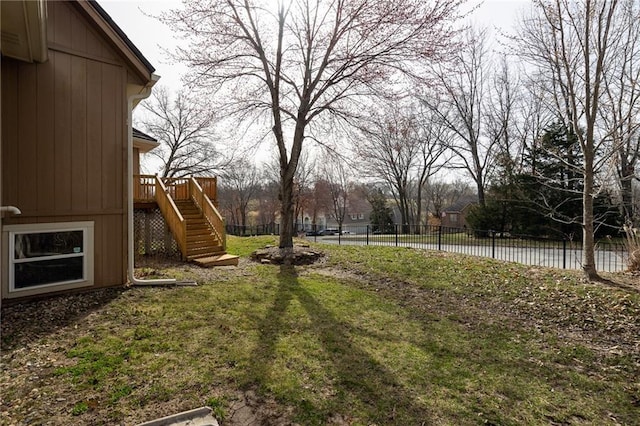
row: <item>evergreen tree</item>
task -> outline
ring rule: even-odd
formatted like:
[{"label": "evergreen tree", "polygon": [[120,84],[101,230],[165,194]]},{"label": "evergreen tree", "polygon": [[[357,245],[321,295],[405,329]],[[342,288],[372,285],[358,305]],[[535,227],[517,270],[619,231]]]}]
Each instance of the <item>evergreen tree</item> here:
[{"label": "evergreen tree", "polygon": [[[525,159],[525,172],[517,176],[518,196],[512,218],[513,232],[538,235],[546,235],[558,237],[579,236],[582,231],[582,194],[584,187],[582,171],[583,157],[579,144],[578,138],[571,130],[561,123],[553,123],[546,131],[538,143],[528,149]],[[607,191],[602,191],[594,200],[594,216],[596,223],[596,233],[602,235],[614,233],[612,229],[619,229],[621,222],[620,215],[616,210],[612,195]]]},{"label": "evergreen tree", "polygon": [[372,208],[370,215],[370,220],[372,227],[372,231],[377,232],[388,232],[393,222],[393,213],[387,202],[387,199],[381,189],[377,188],[370,191],[367,195],[367,200],[370,204]]},{"label": "evergreen tree", "polygon": [[[583,160],[577,136],[561,123],[554,123],[546,129],[544,135],[525,151],[523,162],[524,170],[515,174],[513,163],[507,158],[500,162],[500,170],[487,192],[487,201],[485,206],[476,206],[470,213],[467,220],[473,229],[486,231],[490,230],[537,236],[545,236],[558,238],[577,237],[581,234],[583,180],[580,168]],[[615,235],[623,222],[609,191],[602,191],[594,200],[594,216],[596,220],[596,234],[601,235]]]},{"label": "evergreen tree", "polygon": [[543,136],[527,150],[524,160],[526,171],[517,177],[520,198],[517,226],[518,230],[524,233],[546,234],[556,236],[578,235],[581,231],[580,223],[582,215],[582,191],[583,187],[580,169],[582,162],[582,155],[576,135],[562,123],[555,123],[547,128]]}]

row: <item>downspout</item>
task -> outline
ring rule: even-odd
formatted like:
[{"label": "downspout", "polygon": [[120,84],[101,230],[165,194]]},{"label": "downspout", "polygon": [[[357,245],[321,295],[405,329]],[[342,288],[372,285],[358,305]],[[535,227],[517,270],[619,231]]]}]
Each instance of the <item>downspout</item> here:
[{"label": "downspout", "polygon": [[1,206],[0,208],[0,212],[9,212],[15,215],[20,215],[21,213],[20,209],[14,206]]},{"label": "downspout", "polygon": [[152,87],[158,81],[159,76],[152,74],[152,81],[140,93],[129,95],[127,101],[127,108],[128,112],[127,121],[127,183],[127,213],[128,217],[127,232],[127,239],[128,265],[127,270],[129,282],[134,285],[174,285],[178,284],[177,279],[153,279],[147,280],[139,279],[134,276],[134,238],[133,203],[133,154],[132,113],[135,101],[139,101],[148,98],[151,94]]}]

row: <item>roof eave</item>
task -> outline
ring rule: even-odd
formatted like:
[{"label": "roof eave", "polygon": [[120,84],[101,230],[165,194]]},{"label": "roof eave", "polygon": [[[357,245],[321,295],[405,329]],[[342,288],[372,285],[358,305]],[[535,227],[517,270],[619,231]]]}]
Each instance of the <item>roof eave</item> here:
[{"label": "roof eave", "polygon": [[133,146],[134,148],[138,148],[141,153],[146,153],[158,147],[160,144],[159,142],[155,142],[139,138],[134,136],[133,139]]},{"label": "roof eave", "polygon": [[121,54],[137,75],[147,83],[153,81],[152,77],[155,69],[128,37],[102,7],[94,0],[78,1],[76,3],[80,10],[91,19]]}]

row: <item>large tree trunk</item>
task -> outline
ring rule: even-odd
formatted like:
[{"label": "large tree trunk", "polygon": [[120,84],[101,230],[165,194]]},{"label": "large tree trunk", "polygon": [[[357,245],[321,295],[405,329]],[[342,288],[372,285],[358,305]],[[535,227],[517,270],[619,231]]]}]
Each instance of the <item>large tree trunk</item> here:
[{"label": "large tree trunk", "polygon": [[294,210],[295,204],[293,194],[293,176],[287,176],[284,173],[281,177],[280,188],[280,197],[281,201],[279,247],[282,248],[293,248],[294,224]]},{"label": "large tree trunk", "polygon": [[584,186],[583,197],[583,270],[587,279],[592,281],[600,279],[596,269],[595,256],[594,216],[593,208],[594,202],[593,194],[594,188],[593,156],[589,151],[585,155]]},{"label": "large tree trunk", "polygon": [[281,209],[280,238],[279,247],[282,249],[293,249],[294,226],[296,202],[294,192],[294,182],[302,147],[302,143],[304,139],[305,121],[306,110],[301,107],[296,125],[290,158],[288,160],[281,127],[275,132],[280,150],[280,193]]},{"label": "large tree trunk", "polygon": [[241,211],[241,215],[240,220],[241,218],[241,224],[244,230],[246,228],[247,222],[247,214],[246,207],[243,207]]},{"label": "large tree trunk", "polygon": [[[422,234],[422,191],[423,193],[422,186],[421,182],[418,186],[416,199],[417,207],[415,225],[414,234]],[[427,224],[425,219],[425,225]]]},{"label": "large tree trunk", "polygon": [[484,186],[482,183],[481,178],[477,178],[479,179],[476,181],[476,185],[478,198],[479,205],[484,207],[486,203],[485,198]]},{"label": "large tree trunk", "polygon": [[409,211],[407,191],[403,191],[400,195],[400,211],[401,219],[400,217],[401,225],[401,232],[406,235],[409,231],[409,216],[410,218]]}]

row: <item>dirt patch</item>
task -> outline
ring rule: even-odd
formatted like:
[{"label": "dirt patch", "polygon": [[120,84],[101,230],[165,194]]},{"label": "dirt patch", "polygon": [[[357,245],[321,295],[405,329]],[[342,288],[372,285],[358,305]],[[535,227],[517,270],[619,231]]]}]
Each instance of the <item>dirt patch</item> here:
[{"label": "dirt patch", "polygon": [[251,259],[262,264],[292,265],[296,266],[303,265],[309,265],[315,263],[324,258],[325,254],[318,249],[312,248],[308,245],[304,244],[295,244],[293,248],[280,248],[276,246],[270,246],[254,251],[251,255]]},{"label": "dirt patch", "polygon": [[283,416],[276,401],[265,399],[261,397],[253,390],[241,392],[237,392],[235,399],[230,404],[227,417],[221,423],[226,426],[239,426],[260,425],[281,426],[292,425],[291,421],[288,414]]},{"label": "dirt patch", "polygon": [[45,336],[55,333],[60,329],[76,323],[120,296],[126,290],[122,288],[110,288],[101,290],[57,296],[10,304],[2,306],[2,316],[0,321],[2,341],[2,352],[18,347],[26,346]]}]

